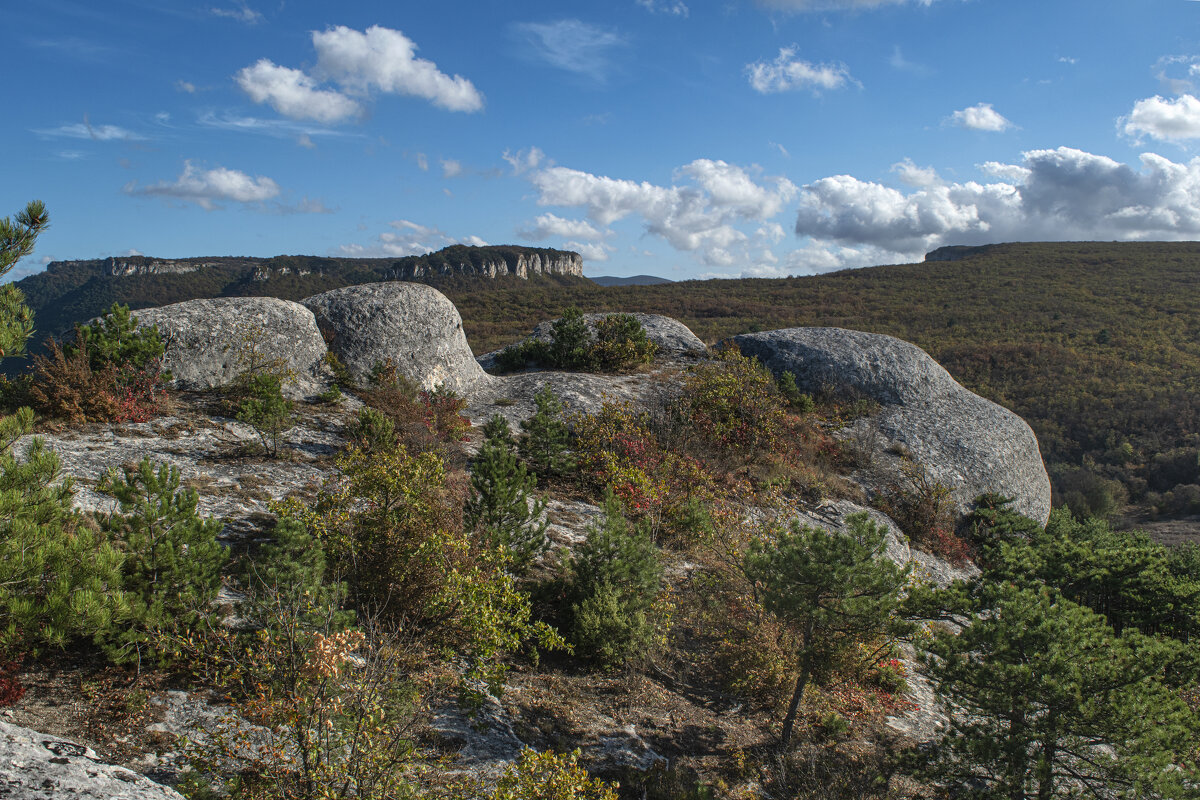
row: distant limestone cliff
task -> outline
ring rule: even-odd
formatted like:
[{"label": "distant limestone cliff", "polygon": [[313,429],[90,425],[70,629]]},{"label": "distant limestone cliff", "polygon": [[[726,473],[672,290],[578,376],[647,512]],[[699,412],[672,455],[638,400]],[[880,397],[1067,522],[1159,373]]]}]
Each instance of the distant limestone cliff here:
[{"label": "distant limestone cliff", "polygon": [[16,285],[25,293],[37,326],[36,342],[68,332],[74,323],[96,317],[117,301],[135,309],[203,298],[246,296],[268,296],[293,300],[342,287],[384,281],[417,281],[439,286],[450,284],[461,286],[476,281],[517,281],[534,279],[583,280],[583,259],[577,252],[516,246],[476,246],[454,245],[433,253],[395,258],[353,258],[283,255],[270,258],[218,257],[163,259],[143,255],[51,262],[44,272],[24,279]]}]

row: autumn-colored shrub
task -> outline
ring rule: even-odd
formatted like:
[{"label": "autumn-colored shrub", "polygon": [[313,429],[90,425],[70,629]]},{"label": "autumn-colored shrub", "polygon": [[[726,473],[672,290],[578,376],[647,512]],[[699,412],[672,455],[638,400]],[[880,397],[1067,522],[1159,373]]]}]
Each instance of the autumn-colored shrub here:
[{"label": "autumn-colored shrub", "polygon": [[37,411],[48,418],[72,424],[96,421],[127,422],[144,422],[164,412],[168,401],[156,360],[143,368],[110,364],[97,368],[93,366],[86,346],[79,346],[69,356],[54,341],[47,342],[47,355],[33,355],[33,379],[28,390],[30,402]]},{"label": "autumn-colored shrub", "polygon": [[411,452],[434,451],[443,459],[457,467],[462,465],[465,460],[458,445],[470,429],[470,422],[462,414],[466,400],[447,388],[438,387],[430,391],[422,390],[398,372],[391,358],[374,366],[370,385],[359,390],[358,394],[367,405],[381,413],[391,422],[396,440]]},{"label": "autumn-colored shrub", "polygon": [[972,556],[971,544],[955,533],[955,508],[949,488],[935,479],[923,465],[905,457],[901,462],[900,474],[875,497],[874,504],[894,521],[915,544],[956,564],[960,564]]}]

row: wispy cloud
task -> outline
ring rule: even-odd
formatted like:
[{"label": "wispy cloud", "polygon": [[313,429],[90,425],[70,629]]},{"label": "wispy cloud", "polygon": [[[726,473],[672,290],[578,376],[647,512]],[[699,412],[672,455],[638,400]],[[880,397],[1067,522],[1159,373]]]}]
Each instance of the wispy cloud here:
[{"label": "wispy cloud", "polygon": [[144,141],[146,137],[121,127],[113,125],[93,125],[86,114],[83,122],[62,125],[56,128],[46,129],[35,129],[35,133],[43,136],[68,138],[98,141]]},{"label": "wispy cloud", "polygon": [[850,84],[860,85],[850,75],[846,66],[842,64],[818,64],[798,59],[795,46],[780,49],[778,57],[770,62],[760,61],[747,65],[745,69],[751,86],[755,91],[764,94],[801,90],[806,90],[816,93],[821,91],[838,89]]},{"label": "wispy cloud", "polygon": [[622,33],[575,19],[568,19],[545,23],[518,23],[510,27],[513,35],[530,49],[521,52],[531,58],[542,61],[556,68],[586,76],[598,82],[606,81],[614,65],[614,53],[629,45],[629,40]]},{"label": "wispy cloud", "polygon": [[869,10],[884,6],[892,5],[909,4],[923,6],[930,6],[934,0],[756,0],[756,4],[762,8],[789,13],[802,13],[832,11],[858,11]]},{"label": "wispy cloud", "polygon": [[641,6],[652,13],[658,13],[676,16],[685,18],[689,16],[689,7],[681,0],[636,0],[637,4]]},{"label": "wispy cloud", "polygon": [[214,7],[210,8],[210,13],[215,16],[234,20],[249,25],[256,25],[264,20],[264,16],[259,12],[251,8],[244,2],[238,4],[233,8],[222,8]]}]

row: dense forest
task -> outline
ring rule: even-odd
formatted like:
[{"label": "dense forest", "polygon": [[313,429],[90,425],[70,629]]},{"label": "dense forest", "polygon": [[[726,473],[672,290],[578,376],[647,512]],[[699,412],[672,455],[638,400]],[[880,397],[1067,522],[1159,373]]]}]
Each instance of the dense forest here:
[{"label": "dense forest", "polygon": [[[1118,517],[1124,512],[1141,522],[1154,518],[1177,518],[1200,512],[1200,425],[1195,397],[1200,377],[1200,282],[1200,243],[1027,243],[942,249],[924,263],[851,270],[812,277],[694,281],[648,286],[601,287],[585,279],[559,276],[530,279],[455,276],[430,279],[460,308],[469,340],[477,354],[510,344],[542,321],[573,305],[585,311],[657,312],[680,319],[710,344],[737,333],[795,326],[835,326],[889,334],[919,344],[969,388],[1016,411],[1030,423],[1039,437],[1058,501],[1081,513]],[[55,333],[99,313],[115,301],[145,307],[202,296],[270,295],[294,299],[339,286],[382,279],[379,262],[292,256],[269,260],[269,278],[257,281],[245,267],[219,266],[190,273],[115,277],[101,275],[95,266],[69,265],[20,281],[42,333]]]}]

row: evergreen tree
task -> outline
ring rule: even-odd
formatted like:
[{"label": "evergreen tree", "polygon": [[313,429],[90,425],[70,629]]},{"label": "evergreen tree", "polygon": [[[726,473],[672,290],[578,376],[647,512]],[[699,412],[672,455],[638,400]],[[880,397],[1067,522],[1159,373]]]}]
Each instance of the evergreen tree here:
[{"label": "evergreen tree", "polygon": [[247,379],[247,398],[241,402],[237,415],[237,419],[250,425],[258,435],[266,453],[273,457],[278,456],[282,434],[294,427],[293,403],[282,396],[282,380],[280,375],[270,372],[251,373]]},{"label": "evergreen tree", "polygon": [[591,360],[592,336],[581,311],[574,305],[564,311],[562,316],[553,322],[551,331],[552,339],[548,349],[548,357],[552,365],[564,369],[575,369],[588,366]]},{"label": "evergreen tree", "polygon": [[568,451],[570,436],[563,414],[563,404],[548,383],[535,396],[536,411],[534,415],[520,424],[523,434],[518,444],[518,453],[538,476],[561,476],[574,469],[575,461]]},{"label": "evergreen tree", "polygon": [[545,503],[531,496],[537,481],[516,458],[515,445],[509,425],[502,415],[496,414],[484,425],[485,440],[471,468],[472,493],[466,504],[465,519],[467,528],[483,527],[493,546],[507,549],[517,574],[521,572],[549,545],[545,533],[547,521],[543,519]]},{"label": "evergreen tree", "polygon": [[594,659],[607,668],[616,667],[647,651],[655,632],[651,613],[661,584],[662,568],[658,549],[645,526],[632,527],[624,515],[619,502],[612,493],[607,492],[604,504],[604,517],[600,524],[589,528],[587,540],[577,548],[571,564],[572,626],[572,638],[581,653]]},{"label": "evergreen tree", "polygon": [[0,419],[0,442],[5,446],[0,456],[0,651],[15,656],[41,643],[60,647],[76,636],[94,636],[107,629],[127,611],[121,576],[122,556],[102,535],[83,524],[73,505],[72,480],[61,475],[58,456],[35,437],[22,460],[11,451],[14,441],[32,429],[33,413],[25,407],[13,415]]},{"label": "evergreen tree", "polygon": [[131,315],[129,306],[114,303],[108,312],[92,324],[76,326],[76,341],[63,346],[64,355],[69,358],[81,349],[87,353],[92,370],[100,370],[110,365],[116,365],[124,369],[143,369],[155,365],[166,349],[156,326],[141,329],[137,325],[137,318]]},{"label": "evergreen tree", "polygon": [[[6,217],[0,220],[0,275],[7,273],[22,258],[32,253],[38,236],[49,225],[49,216],[42,201],[32,201],[13,219]],[[22,355],[26,343],[33,333],[33,319],[22,292],[10,283],[0,288],[0,358]]]},{"label": "evergreen tree", "polygon": [[865,512],[846,517],[848,529],[843,535],[794,523],[790,531],[782,532],[777,538],[754,542],[745,557],[745,574],[761,588],[763,605],[793,629],[798,641],[799,673],[782,729],[782,745],[788,746],[805,689],[811,680],[822,678],[840,656],[860,642],[890,633],[900,633],[902,626],[895,615],[908,572],[885,557],[885,528],[875,524]]},{"label": "evergreen tree", "polygon": [[942,631],[927,645],[926,662],[941,694],[951,705],[951,728],[927,762],[923,771],[958,796],[1027,800],[1066,797],[1195,797],[1197,722],[1181,695],[1165,686],[1159,677],[1165,665],[1177,657],[1178,643],[1153,639],[1131,630],[1117,637],[1102,617],[1048,589],[984,583],[957,612],[969,614],[973,621],[958,634]]},{"label": "evergreen tree", "polygon": [[125,467],[122,475],[110,471],[97,485],[97,491],[116,498],[120,512],[109,517],[105,524],[125,550],[124,584],[130,595],[131,626],[116,637],[110,649],[117,658],[134,657],[139,659],[155,632],[191,630],[220,590],[220,573],[228,555],[216,538],[222,527],[220,522],[197,515],[198,494],[193,489],[180,489],[180,470],[165,463],[155,466],[146,457],[135,467]]}]

